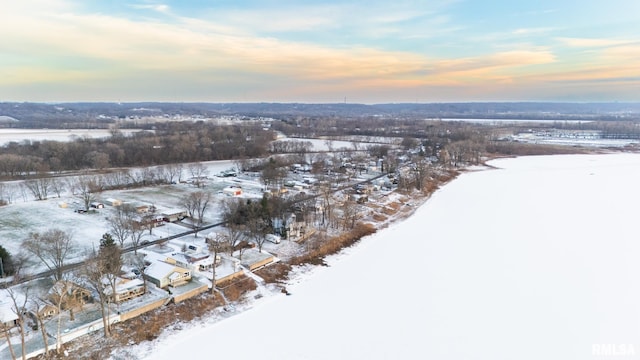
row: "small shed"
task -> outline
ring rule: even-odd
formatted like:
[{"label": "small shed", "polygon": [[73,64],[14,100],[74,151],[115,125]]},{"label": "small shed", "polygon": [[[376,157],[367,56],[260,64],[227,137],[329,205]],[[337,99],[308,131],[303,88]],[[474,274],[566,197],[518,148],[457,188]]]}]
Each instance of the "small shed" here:
[{"label": "small shed", "polygon": [[237,186],[231,186],[224,188],[223,191],[224,194],[230,196],[238,196],[242,195],[243,192],[241,187]]},{"label": "small shed", "polygon": [[182,220],[187,217],[188,217],[187,211],[186,210],[178,209],[170,209],[162,212],[161,215],[166,222],[174,222]]},{"label": "small shed", "polygon": [[112,198],[108,198],[104,200],[104,203],[110,206],[112,206],[117,207],[122,205],[123,204],[122,200]]},{"label": "small shed", "polygon": [[104,204],[99,202],[91,202],[90,205],[91,208],[100,209],[104,208]]}]

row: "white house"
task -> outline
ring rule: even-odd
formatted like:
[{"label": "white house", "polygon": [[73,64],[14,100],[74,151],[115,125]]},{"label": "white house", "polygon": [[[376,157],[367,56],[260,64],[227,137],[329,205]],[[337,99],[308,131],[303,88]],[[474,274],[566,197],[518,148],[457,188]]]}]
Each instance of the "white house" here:
[{"label": "white house", "polygon": [[129,300],[142,295],[145,293],[145,289],[143,280],[139,279],[129,279],[117,277],[116,282],[115,296],[112,295],[112,291],[111,287],[105,288],[105,293],[112,299],[117,302],[121,302]]},{"label": "white house", "polygon": [[183,285],[187,283],[191,280],[192,274],[191,270],[186,268],[160,261],[154,262],[146,268],[144,275],[150,282],[161,288],[165,288],[172,285],[173,287]]},{"label": "white house", "polygon": [[[0,289],[0,321],[4,327],[9,328],[13,327],[18,323],[18,319],[13,302],[9,294],[8,290]],[[18,303],[22,302],[18,298]]]},{"label": "white house", "polygon": [[[168,257],[165,262],[184,268],[190,269],[192,271],[206,271],[212,268],[214,263],[213,258],[210,253],[199,252],[201,253],[175,253]],[[216,263],[220,261],[220,256],[218,255],[216,259]]]}]

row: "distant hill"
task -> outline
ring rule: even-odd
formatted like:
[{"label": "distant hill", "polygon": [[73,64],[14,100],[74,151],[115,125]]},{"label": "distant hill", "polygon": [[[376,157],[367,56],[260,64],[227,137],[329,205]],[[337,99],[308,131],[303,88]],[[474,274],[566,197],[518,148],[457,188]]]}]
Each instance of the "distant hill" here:
[{"label": "distant hill", "polygon": [[0,115],[0,124],[8,124],[17,123],[20,121],[10,116],[6,116]]},{"label": "distant hill", "polygon": [[124,103],[61,103],[57,104],[39,103],[16,103],[6,102],[0,104],[0,115],[6,119],[20,119],[19,127],[47,127],[66,128],[79,126],[105,128],[119,119],[136,118],[154,116],[174,116],[211,117],[227,115],[255,117],[259,116],[280,118],[298,116],[310,117],[333,116],[350,118],[377,117],[411,118],[415,119],[436,118],[464,118],[531,119],[640,120],[640,103],[567,103],[533,102],[439,103],[397,103],[368,105],[364,104],[337,103],[329,104],[285,103],[176,103],[154,102]]}]

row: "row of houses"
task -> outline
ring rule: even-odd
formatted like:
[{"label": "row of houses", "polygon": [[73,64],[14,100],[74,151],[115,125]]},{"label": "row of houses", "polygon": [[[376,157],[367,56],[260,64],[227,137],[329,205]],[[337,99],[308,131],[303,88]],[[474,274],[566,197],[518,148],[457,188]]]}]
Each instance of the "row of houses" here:
[{"label": "row of houses", "polygon": [[[170,294],[175,294],[173,301],[178,302],[194,296],[205,291],[209,288],[209,284],[194,279],[194,272],[201,275],[212,274],[213,265],[220,266],[225,261],[218,255],[215,262],[211,253],[189,251],[172,253],[160,260],[153,260],[138,277],[130,278],[123,276],[115,279],[115,290],[111,287],[106,287],[105,292],[110,303],[122,303],[144,295],[147,290],[147,283],[153,284],[157,288],[165,290]],[[85,304],[96,302],[98,295],[89,286],[80,282],[59,281],[50,285],[45,298],[32,308],[26,307],[23,312],[44,318],[49,318],[58,314],[58,303],[63,311],[72,309],[81,310]],[[14,292],[6,289],[0,289],[0,321],[7,328],[15,327],[19,318],[11,295],[18,297],[16,304],[25,303],[24,296],[19,289]],[[233,278],[242,274],[240,261],[231,261],[232,266],[222,266],[216,277],[216,282]],[[269,254],[268,261],[260,259],[261,266],[274,261],[274,257]],[[255,263],[245,263],[248,269],[253,270]]]}]

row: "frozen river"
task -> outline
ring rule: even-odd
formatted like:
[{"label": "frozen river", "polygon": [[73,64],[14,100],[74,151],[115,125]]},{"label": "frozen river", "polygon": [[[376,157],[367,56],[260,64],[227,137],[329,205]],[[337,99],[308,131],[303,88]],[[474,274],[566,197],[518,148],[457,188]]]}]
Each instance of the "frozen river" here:
[{"label": "frozen river", "polygon": [[640,249],[637,232],[637,205],[640,201],[640,155],[623,154],[533,157],[493,161],[500,169],[466,173],[440,190],[409,219],[368,237],[359,245],[329,260],[330,267],[317,268],[297,277],[288,288],[292,296],[277,295],[256,301],[254,308],[222,321],[206,320],[179,331],[169,331],[157,341],[130,349],[135,356],[148,359],[176,359],[210,352],[214,357],[241,359],[552,359],[594,359],[605,353],[638,357],[640,349]]}]

